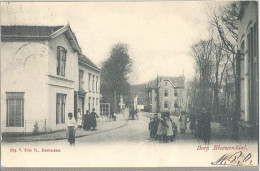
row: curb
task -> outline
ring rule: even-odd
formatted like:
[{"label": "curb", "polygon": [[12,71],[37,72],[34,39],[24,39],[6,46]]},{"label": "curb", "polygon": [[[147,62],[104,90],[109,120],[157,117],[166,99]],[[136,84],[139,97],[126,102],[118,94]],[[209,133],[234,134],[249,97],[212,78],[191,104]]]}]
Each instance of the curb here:
[{"label": "curb", "polygon": [[[3,140],[2,138],[2,142],[28,142],[43,141],[49,141],[62,140],[67,139],[67,137],[63,137],[61,138],[47,139],[43,139],[29,140],[31,139],[27,140],[26,139],[22,140],[7,140],[9,139]],[[89,136],[101,133],[110,131],[121,128],[127,125],[128,123],[127,119],[126,122],[124,124],[117,127],[116,127],[109,129],[103,130],[96,132],[95,132],[88,134],[75,136],[75,138],[86,137],[84,136]]]}]

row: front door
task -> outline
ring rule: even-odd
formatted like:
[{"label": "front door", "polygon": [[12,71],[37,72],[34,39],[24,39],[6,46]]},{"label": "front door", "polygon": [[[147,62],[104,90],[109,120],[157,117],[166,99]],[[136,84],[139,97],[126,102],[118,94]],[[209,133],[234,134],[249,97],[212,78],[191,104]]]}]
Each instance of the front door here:
[{"label": "front door", "polygon": [[80,97],[78,99],[78,109],[80,109],[82,116],[84,113],[84,98]]}]

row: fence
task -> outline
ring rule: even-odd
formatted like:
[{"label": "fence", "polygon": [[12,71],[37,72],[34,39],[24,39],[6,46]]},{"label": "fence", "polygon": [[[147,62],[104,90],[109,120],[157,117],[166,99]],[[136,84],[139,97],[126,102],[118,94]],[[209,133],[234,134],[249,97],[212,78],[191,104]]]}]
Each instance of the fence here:
[{"label": "fence", "polygon": [[110,109],[110,104],[108,103],[100,103],[100,114],[102,122],[103,122],[111,120]]},{"label": "fence", "polygon": [[[47,132],[46,127],[46,119],[42,120],[24,120],[22,123],[21,120],[17,121],[18,122],[13,121],[8,123],[9,122],[1,122],[1,130],[4,136],[5,135],[28,135],[35,134],[46,133]],[[18,123],[20,124],[17,124]]]}]

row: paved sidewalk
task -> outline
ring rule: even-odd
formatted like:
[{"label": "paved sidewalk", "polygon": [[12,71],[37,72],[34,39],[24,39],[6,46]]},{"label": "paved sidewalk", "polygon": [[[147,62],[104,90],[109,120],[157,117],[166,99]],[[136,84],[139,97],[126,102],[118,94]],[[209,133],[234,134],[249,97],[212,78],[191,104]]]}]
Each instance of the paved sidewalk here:
[{"label": "paved sidewalk", "polygon": [[[95,131],[85,131],[81,128],[80,130],[79,127],[76,131],[76,138],[85,136],[89,136],[91,135],[100,133],[116,129],[120,128],[128,124],[124,114],[118,114],[117,117],[117,121],[102,120],[102,118],[97,119],[97,130]],[[34,135],[29,136],[13,137],[6,137],[1,140],[4,142],[23,142],[42,141],[47,141],[58,140],[67,139],[66,136],[66,131],[65,129],[57,132],[39,135],[33,136]]]}]

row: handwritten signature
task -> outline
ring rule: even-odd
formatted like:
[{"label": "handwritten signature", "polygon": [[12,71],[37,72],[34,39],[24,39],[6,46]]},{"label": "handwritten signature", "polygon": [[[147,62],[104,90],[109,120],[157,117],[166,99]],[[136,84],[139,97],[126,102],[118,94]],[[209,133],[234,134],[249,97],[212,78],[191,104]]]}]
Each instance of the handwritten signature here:
[{"label": "handwritten signature", "polygon": [[252,159],[251,161],[252,155],[253,154],[249,153],[246,155],[241,151],[239,151],[233,154],[225,154],[218,159],[214,162],[211,162],[211,165],[226,165],[239,166],[252,165]]}]

